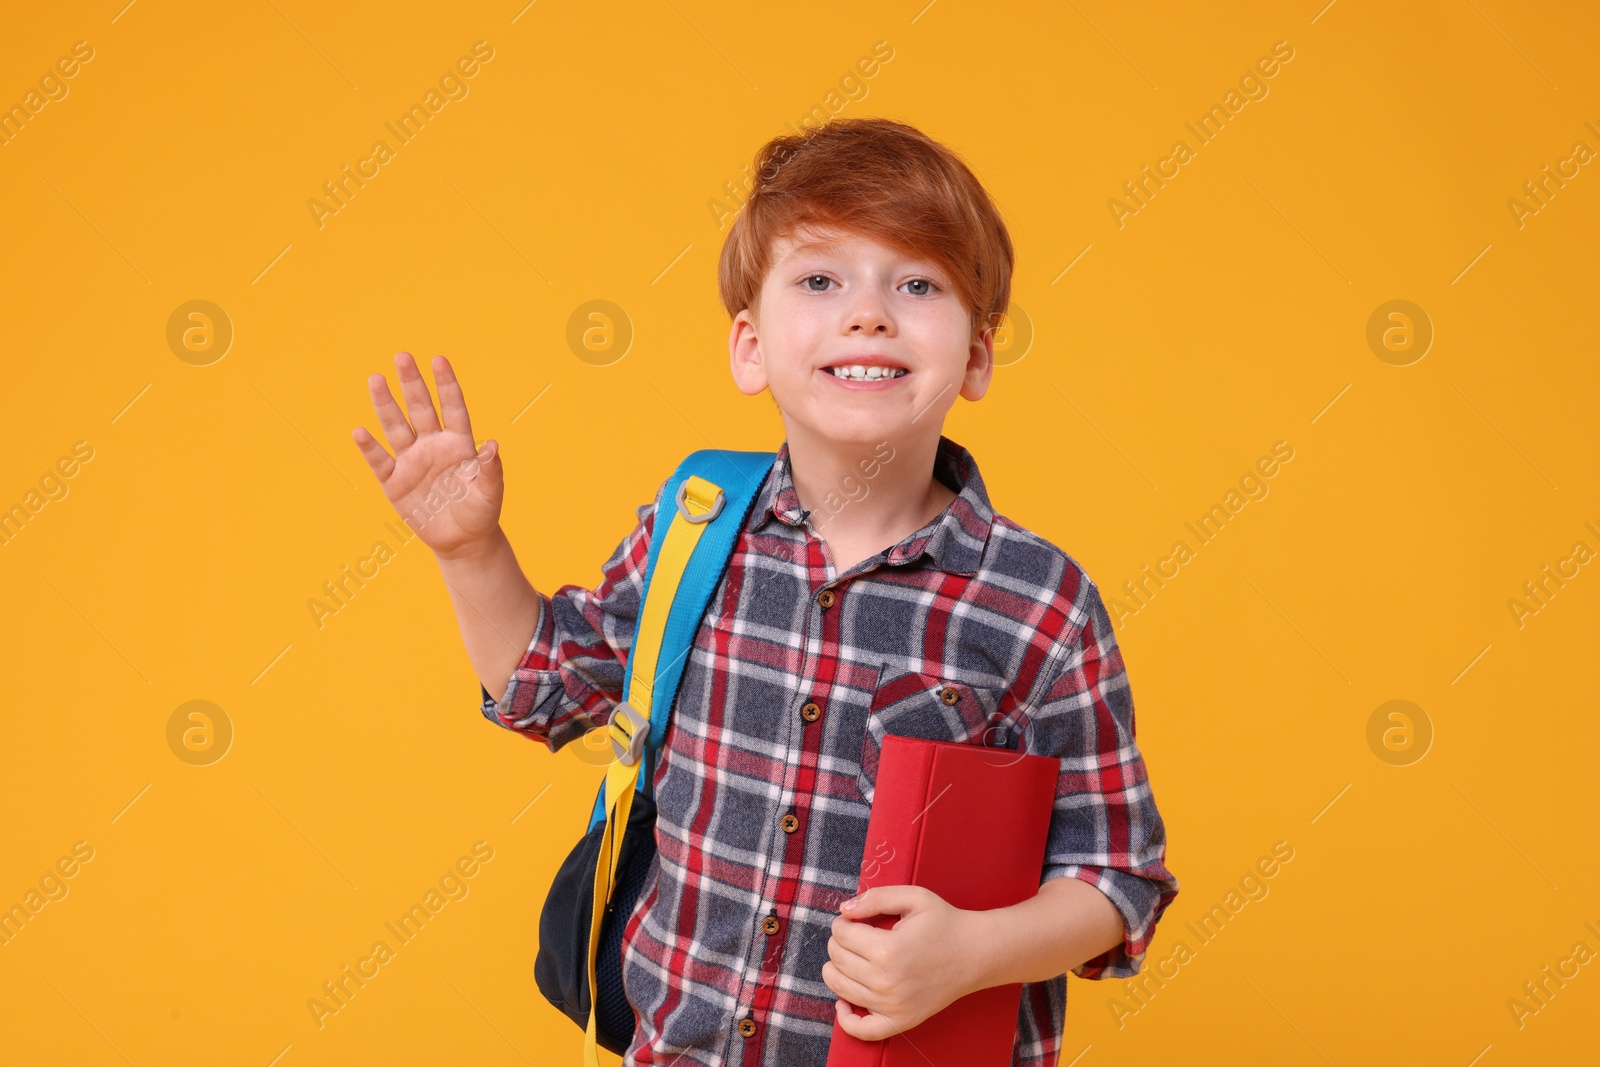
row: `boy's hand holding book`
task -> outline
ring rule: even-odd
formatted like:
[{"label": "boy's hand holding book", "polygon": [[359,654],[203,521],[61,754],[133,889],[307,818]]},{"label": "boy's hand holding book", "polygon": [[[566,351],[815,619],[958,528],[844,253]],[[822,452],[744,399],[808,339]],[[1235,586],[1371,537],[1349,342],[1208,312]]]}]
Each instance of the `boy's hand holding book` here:
[{"label": "boy's hand holding book", "polygon": [[[1008,908],[966,910],[952,906],[932,890],[916,885],[876,885],[845,902],[833,925],[821,978],[841,999],[835,1003],[837,1024],[851,1037],[874,1042],[912,1029],[955,1001],[975,991],[1015,982],[1039,982],[1103,953],[1120,941],[1126,931],[1120,914],[1100,890],[1079,878],[1061,877],[1045,882],[1034,897]],[[857,1015],[852,1004],[868,1009],[870,1015]]]},{"label": "boy's hand holding book", "polygon": [[[979,988],[985,965],[987,921],[983,912],[955,908],[930,889],[915,885],[875,886],[844,903],[828,941],[829,958],[820,972],[826,985],[842,998],[836,1002],[836,1018],[847,1033],[862,1040],[877,1041],[910,1029],[961,997]],[[900,916],[888,929],[866,921],[870,917]],[[859,1016],[851,1008],[852,1004],[869,1009],[871,1015]]]}]

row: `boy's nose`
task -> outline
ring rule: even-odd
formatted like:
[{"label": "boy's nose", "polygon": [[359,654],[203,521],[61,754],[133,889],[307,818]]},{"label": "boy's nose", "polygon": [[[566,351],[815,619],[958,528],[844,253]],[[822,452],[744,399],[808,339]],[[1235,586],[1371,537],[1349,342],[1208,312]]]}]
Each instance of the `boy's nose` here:
[{"label": "boy's nose", "polygon": [[886,302],[876,290],[865,289],[860,291],[852,304],[846,321],[851,332],[890,333],[893,329],[893,321],[887,310]]}]

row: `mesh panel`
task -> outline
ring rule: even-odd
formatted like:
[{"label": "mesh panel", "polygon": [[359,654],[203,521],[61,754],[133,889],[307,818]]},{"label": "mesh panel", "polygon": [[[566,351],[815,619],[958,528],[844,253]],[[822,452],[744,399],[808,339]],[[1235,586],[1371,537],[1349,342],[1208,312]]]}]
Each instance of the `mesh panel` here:
[{"label": "mesh panel", "polygon": [[626,998],[622,979],[621,956],[621,940],[627,921],[640,899],[648,882],[654,851],[652,839],[649,847],[638,847],[619,870],[619,884],[614,890],[610,907],[602,925],[600,946],[596,961],[597,1002],[598,1008],[597,1028],[619,1039],[623,1052],[631,1041],[635,1025],[634,1010]]}]

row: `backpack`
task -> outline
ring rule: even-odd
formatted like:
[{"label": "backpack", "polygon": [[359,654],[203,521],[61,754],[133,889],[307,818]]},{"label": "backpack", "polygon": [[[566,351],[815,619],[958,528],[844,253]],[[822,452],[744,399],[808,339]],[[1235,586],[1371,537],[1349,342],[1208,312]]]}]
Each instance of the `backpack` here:
[{"label": "backpack", "polygon": [[585,832],[556,873],[541,913],[535,975],[541,994],[586,1031],[584,1055],[587,1067],[599,1067],[597,1045],[621,1056],[632,1041],[636,1017],[622,987],[621,935],[648,881],[655,857],[653,777],[687,656],[712,594],[726,568],[756,494],[776,458],[776,453],[701,449],[685,458],[667,481],[656,510],[636,626],[621,703],[613,709],[607,727],[615,758],[609,763]]}]

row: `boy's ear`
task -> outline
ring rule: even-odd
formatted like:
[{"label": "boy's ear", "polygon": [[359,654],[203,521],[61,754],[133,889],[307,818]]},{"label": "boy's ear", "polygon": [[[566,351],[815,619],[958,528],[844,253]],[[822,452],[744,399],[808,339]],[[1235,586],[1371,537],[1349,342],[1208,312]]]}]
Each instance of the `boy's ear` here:
[{"label": "boy's ear", "polygon": [[745,394],[754,396],[766,389],[768,385],[764,363],[762,362],[756,324],[749,308],[740,311],[734,318],[729,333],[730,368],[737,387]]},{"label": "boy's ear", "polygon": [[969,355],[959,395],[971,401],[977,401],[985,395],[992,377],[993,367],[994,333],[995,327],[992,323],[974,337],[969,346]]}]

